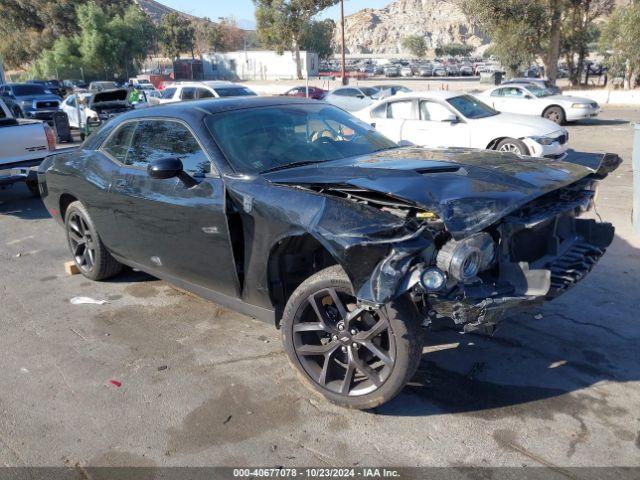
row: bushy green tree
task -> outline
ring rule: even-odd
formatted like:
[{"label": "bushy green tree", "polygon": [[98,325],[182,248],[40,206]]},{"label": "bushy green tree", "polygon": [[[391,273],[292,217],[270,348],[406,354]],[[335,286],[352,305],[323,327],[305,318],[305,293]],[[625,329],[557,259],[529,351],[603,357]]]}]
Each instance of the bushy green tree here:
[{"label": "bushy green tree", "polygon": [[446,55],[455,56],[465,56],[470,54],[474,50],[474,46],[457,43],[451,43],[449,44],[445,44],[436,48],[435,52],[437,56],[442,56]]},{"label": "bushy green tree", "polygon": [[337,3],[340,0],[253,0],[256,7],[257,32],[261,43],[265,48],[272,48],[281,54],[286,50],[293,50],[295,53],[297,69],[297,78],[302,78],[300,55],[300,48],[302,37],[313,17],[321,11]]},{"label": "bushy green tree", "polygon": [[300,42],[300,49],[318,54],[320,59],[327,59],[333,55],[333,49],[332,44],[333,36],[336,25],[332,19],[327,19],[320,21],[313,21],[309,23],[303,32]]},{"label": "bushy green tree", "polygon": [[161,35],[160,38],[160,45],[165,55],[172,60],[179,58],[182,53],[187,52],[194,53],[195,43],[195,28],[189,20],[175,13],[171,13],[164,16],[160,28]]},{"label": "bushy green tree", "polygon": [[640,2],[636,1],[630,5],[617,7],[602,28],[599,43],[599,47],[605,59],[610,75],[623,77],[625,89],[636,87],[636,79],[640,71],[640,45],[637,41],[640,37]]},{"label": "bushy green tree", "polygon": [[424,37],[419,35],[412,35],[405,37],[402,41],[402,46],[407,50],[414,56],[421,58],[424,57],[427,51],[427,45]]}]

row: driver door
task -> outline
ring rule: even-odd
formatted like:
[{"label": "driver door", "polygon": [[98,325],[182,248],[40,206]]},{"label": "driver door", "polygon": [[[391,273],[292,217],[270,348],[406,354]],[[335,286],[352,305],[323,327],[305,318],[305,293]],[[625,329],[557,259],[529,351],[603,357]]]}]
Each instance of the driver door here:
[{"label": "driver door", "polygon": [[[192,130],[183,122],[166,119],[145,119],[137,122],[129,146],[121,150],[125,154],[116,159],[119,165],[110,189],[116,226],[120,233],[116,250],[120,255],[154,272],[167,275],[232,296],[239,295],[239,282],[232,252],[225,209],[225,194],[223,181],[212,169],[212,163]],[[180,158],[186,172],[198,180],[198,185],[188,188],[177,178],[162,180],[151,178],[147,172],[148,165],[154,160],[169,157]],[[117,129],[102,149],[113,158],[110,140],[117,136]],[[119,128],[127,127],[130,121]]]}]

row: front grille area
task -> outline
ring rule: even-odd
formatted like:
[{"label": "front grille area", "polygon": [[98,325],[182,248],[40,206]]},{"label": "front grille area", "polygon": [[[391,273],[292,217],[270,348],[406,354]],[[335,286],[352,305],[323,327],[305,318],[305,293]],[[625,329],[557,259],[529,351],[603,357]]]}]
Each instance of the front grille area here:
[{"label": "front grille area", "polygon": [[548,267],[551,272],[551,287],[547,295],[548,298],[555,298],[584,278],[592,269],[605,252],[605,249],[596,246],[585,241],[581,241],[576,243],[566,252],[551,263]]},{"label": "front grille area", "polygon": [[36,102],[36,108],[39,109],[47,109],[58,108],[59,106],[59,102],[54,100],[50,100],[52,101],[40,101]]}]

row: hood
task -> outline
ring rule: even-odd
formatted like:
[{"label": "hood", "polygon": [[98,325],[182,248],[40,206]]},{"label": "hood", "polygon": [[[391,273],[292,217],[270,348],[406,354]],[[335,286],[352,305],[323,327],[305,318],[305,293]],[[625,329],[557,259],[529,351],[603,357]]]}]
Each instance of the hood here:
[{"label": "hood", "polygon": [[124,89],[118,89],[116,90],[107,90],[100,92],[96,92],[92,97],[89,105],[91,109],[96,106],[104,106],[107,104],[121,103],[126,104],[128,97],[128,90]]},{"label": "hood", "polygon": [[527,157],[520,157],[510,153],[467,149],[434,150],[411,147],[390,150],[369,155],[303,166],[264,174],[264,178],[271,182],[288,186],[319,187],[326,189],[356,188],[389,196],[435,213],[442,219],[448,231],[456,238],[462,238],[483,229],[536,198],[554,190],[564,187],[594,173],[592,169],[572,163]]},{"label": "hood", "polygon": [[542,136],[557,132],[562,129],[557,124],[545,118],[528,115],[505,113],[499,113],[498,115],[474,120],[467,120],[475,124],[480,124],[484,125],[488,128],[499,130],[507,136],[518,138],[529,136]]},{"label": "hood", "polygon": [[15,100],[19,102],[23,102],[44,101],[51,101],[53,100],[61,102],[61,99],[59,96],[50,94],[40,94],[38,95],[31,95],[17,96]]},{"label": "hood", "polygon": [[594,100],[582,97],[578,97],[567,95],[558,94],[544,97],[544,99],[558,102],[575,103],[598,103],[594,101]]}]

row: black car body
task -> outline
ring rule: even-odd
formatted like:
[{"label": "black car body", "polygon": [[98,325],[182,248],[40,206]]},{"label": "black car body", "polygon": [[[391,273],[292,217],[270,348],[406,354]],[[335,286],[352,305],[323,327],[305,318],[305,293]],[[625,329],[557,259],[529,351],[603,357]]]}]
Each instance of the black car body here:
[{"label": "black car body", "polygon": [[[55,219],[66,227],[73,255],[81,270],[89,264],[86,257],[108,255],[101,250],[86,254],[79,231],[90,231],[88,242],[101,248],[120,263],[136,267],[216,302],[281,326],[288,355],[314,388],[338,404],[367,409],[390,399],[411,377],[422,347],[415,326],[444,319],[467,331],[491,329],[503,316],[518,309],[556,297],[585,276],[613,240],[613,226],[576,217],[592,203],[596,182],[619,165],[619,157],[606,157],[595,170],[574,164],[468,149],[435,150],[397,147],[370,127],[333,106],[313,101],[275,97],[191,102],[150,108],[120,115],[88,139],[77,152],[51,156],[40,167],[39,178],[45,204]],[[345,154],[323,161],[309,161],[309,157],[339,150]],[[176,129],[191,133],[178,142],[171,139]],[[386,318],[386,337],[377,337]],[[119,270],[109,259],[109,276]],[[318,304],[318,292],[327,293]],[[196,164],[207,168],[197,172]]]},{"label": "black car body", "polygon": [[0,85],[0,95],[7,97],[17,103],[20,109],[20,115],[25,118],[36,119],[50,121],[53,119],[53,115],[59,110],[62,98],[49,92],[42,85],[34,84],[24,84],[12,83],[10,84]]}]

